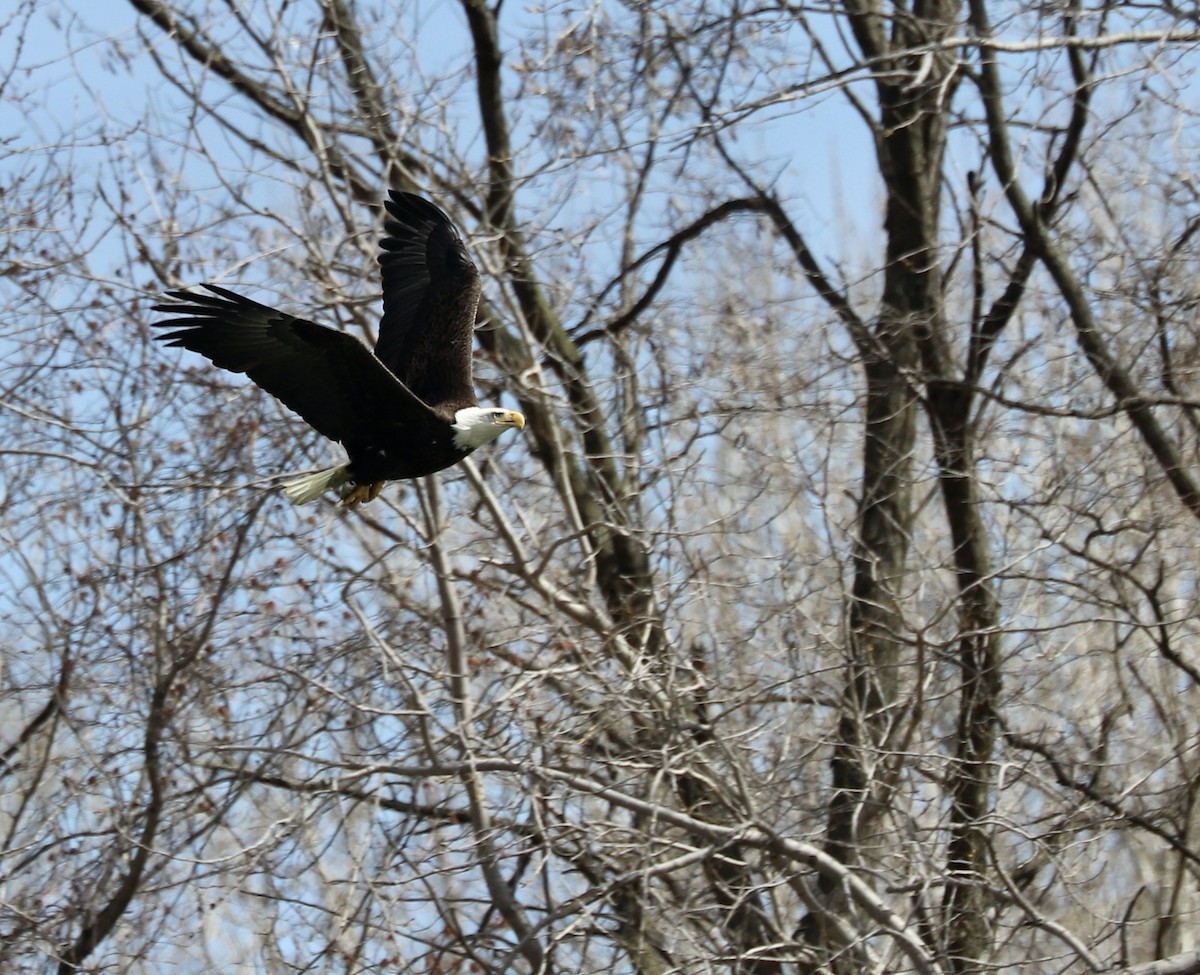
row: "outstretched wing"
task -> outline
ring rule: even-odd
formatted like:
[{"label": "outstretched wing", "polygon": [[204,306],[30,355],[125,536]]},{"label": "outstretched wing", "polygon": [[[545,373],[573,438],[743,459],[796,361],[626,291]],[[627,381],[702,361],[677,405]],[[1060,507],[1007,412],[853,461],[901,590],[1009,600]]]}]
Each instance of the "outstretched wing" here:
[{"label": "outstretched wing", "polygon": [[390,190],[379,261],[382,269],[384,311],[374,354],[419,397],[442,413],[477,404],[472,377],[472,339],[480,292],[479,274],[450,218],[435,205],[413,194]]},{"label": "outstretched wing", "polygon": [[299,415],[323,436],[335,441],[355,441],[374,428],[399,425],[430,408],[402,384],[359,340],[347,334],[270,308],[214,285],[204,284],[211,295],[181,291],[168,292],[175,302],[155,305],[153,309],[176,316],[153,325],[173,330],[159,336],[167,345],[196,351],[223,369],[244,374]]}]

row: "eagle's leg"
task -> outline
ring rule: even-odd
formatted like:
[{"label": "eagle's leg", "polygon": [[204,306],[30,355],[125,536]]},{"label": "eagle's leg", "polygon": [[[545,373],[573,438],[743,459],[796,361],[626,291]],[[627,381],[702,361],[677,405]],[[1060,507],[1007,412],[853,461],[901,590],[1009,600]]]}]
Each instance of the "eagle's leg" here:
[{"label": "eagle's leg", "polygon": [[376,498],[381,492],[386,482],[381,480],[376,482],[363,484],[356,484],[342,496],[342,503],[350,508],[362,503],[366,503]]}]

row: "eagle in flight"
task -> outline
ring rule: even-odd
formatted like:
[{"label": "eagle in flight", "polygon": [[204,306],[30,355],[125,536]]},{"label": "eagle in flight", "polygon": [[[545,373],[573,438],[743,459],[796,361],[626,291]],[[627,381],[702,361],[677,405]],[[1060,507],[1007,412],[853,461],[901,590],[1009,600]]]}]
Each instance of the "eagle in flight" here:
[{"label": "eagle in flight", "polygon": [[448,468],[510,428],[524,429],[525,417],[518,411],[478,405],[472,378],[472,338],[481,289],[479,274],[451,220],[441,209],[417,195],[392,190],[384,204],[387,212],[381,256],[383,312],[373,353],[354,336],[262,305],[213,284],[202,285],[210,293],[168,291],[173,301],[154,306],[154,310],[175,316],[154,324],[169,331],[158,337],[169,345],[200,353],[221,368],[246,375],[330,440],[340,442],[348,453],[348,463],[284,482],[284,492],[294,504],[308,503],[332,489],[350,507],[376,498],[387,481],[424,476]]}]

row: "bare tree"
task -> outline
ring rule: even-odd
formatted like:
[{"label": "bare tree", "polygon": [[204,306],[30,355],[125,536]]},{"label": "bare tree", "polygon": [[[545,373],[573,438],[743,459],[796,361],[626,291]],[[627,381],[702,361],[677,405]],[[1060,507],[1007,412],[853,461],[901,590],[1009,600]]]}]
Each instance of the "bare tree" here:
[{"label": "bare tree", "polygon": [[[735,972],[1200,972],[1194,929],[1198,881],[1194,525],[1197,513],[1196,140],[1191,80],[1200,32],[1187,10],[1109,5],[624,3],[518,9],[468,0],[425,8],[314,0],[280,5],[130,0],[123,25],[27,1],[2,26],[3,158],[0,373],[3,700],[0,722],[0,960],[11,971],[302,971]],[[367,508],[289,507],[274,489],[280,475],[329,460],[318,437],[258,389],[151,342],[149,308],[163,289],[214,279],[369,338],[377,319],[379,202],[387,186],[424,192],[455,215],[486,278],[476,374],[490,401],[514,397],[530,420],[525,434],[425,482],[394,484]],[[835,172],[817,184],[824,144],[838,146]]]}]

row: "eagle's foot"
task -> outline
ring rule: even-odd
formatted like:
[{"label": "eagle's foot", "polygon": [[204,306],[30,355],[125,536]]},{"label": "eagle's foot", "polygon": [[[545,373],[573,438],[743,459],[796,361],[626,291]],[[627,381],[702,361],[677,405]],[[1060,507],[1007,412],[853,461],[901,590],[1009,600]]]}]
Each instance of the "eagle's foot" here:
[{"label": "eagle's foot", "polygon": [[348,489],[342,496],[343,505],[351,507],[374,500],[381,492],[386,482],[381,480],[376,482],[364,484],[347,484]]}]

